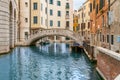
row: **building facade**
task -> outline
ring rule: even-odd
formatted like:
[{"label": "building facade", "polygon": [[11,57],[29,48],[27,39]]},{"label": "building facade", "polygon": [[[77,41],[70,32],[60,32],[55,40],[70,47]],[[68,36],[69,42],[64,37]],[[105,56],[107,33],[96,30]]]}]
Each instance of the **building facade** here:
[{"label": "building facade", "polygon": [[106,31],[110,28],[107,28],[108,22],[108,1],[106,0],[92,0],[90,6],[91,15],[90,13],[91,23],[91,34],[92,40],[91,41],[91,45],[100,46],[106,47],[105,46],[105,44],[107,48],[109,46],[109,44],[106,44],[108,40],[107,39],[108,35],[107,37],[108,32]]},{"label": "building facade", "polygon": [[16,43],[17,43],[17,37],[18,39],[17,34],[17,29],[18,29],[17,25],[18,15],[17,17],[18,12],[17,14],[18,10],[17,5],[18,3],[17,2],[19,1],[15,0],[0,0],[0,35],[1,33],[0,38],[0,53],[4,53],[10,51],[10,48],[14,48]]},{"label": "building facade", "polygon": [[30,15],[30,4],[29,0],[19,0],[19,41],[23,41],[27,39],[29,34],[30,34],[30,24],[31,26],[30,22],[31,24],[30,19],[30,17],[29,19]]},{"label": "building facade", "polygon": [[78,23],[78,14],[77,10],[74,10],[73,19],[73,31],[75,31],[75,32],[79,30]]},{"label": "building facade", "polygon": [[85,40],[89,40],[90,38],[90,8],[89,10],[90,6],[90,1],[88,0],[79,8],[78,13],[78,18],[79,32],[81,36],[83,36],[84,41]]},{"label": "building facade", "polygon": [[110,29],[111,41],[110,40],[111,44],[111,50],[116,52],[120,53],[120,14],[119,16],[120,12],[120,1],[118,0],[111,0],[110,4],[111,3],[110,11],[111,13],[111,17],[110,15],[111,19],[110,23],[111,21],[110,25]]},{"label": "building facade", "polygon": [[88,40],[90,39],[90,1],[88,0],[83,4],[83,19],[84,17],[83,22],[83,27],[84,25],[83,30],[83,34],[85,39]]},{"label": "building facade", "polygon": [[109,49],[113,51],[119,51],[119,42],[117,42],[117,38],[118,38],[120,33],[119,32],[119,19],[117,22],[116,20],[118,16],[116,13],[119,13],[119,8],[118,6],[115,10],[115,5],[118,5],[119,7],[119,2],[116,0],[110,0],[110,11],[109,8],[109,4],[108,0],[90,0],[90,10],[91,14],[90,12],[91,29],[91,46],[98,46]]},{"label": "building facade", "polygon": [[27,1],[22,0],[20,1],[21,6],[20,10],[21,10],[20,14],[22,15],[21,18],[21,37],[19,37],[23,40],[21,41],[24,41],[26,37],[27,38],[29,34],[33,34],[34,33],[40,29],[48,29],[57,28],[66,29],[73,30],[73,17],[70,15],[73,15],[73,0],[65,0],[67,1],[59,0],[30,0],[32,1],[26,0]]}]

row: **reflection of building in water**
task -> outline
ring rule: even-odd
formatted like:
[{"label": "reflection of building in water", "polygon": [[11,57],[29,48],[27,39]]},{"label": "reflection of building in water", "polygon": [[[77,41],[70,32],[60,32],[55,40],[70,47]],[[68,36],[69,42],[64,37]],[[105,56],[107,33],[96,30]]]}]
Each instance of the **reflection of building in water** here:
[{"label": "reflection of building in water", "polygon": [[57,50],[57,45],[58,44],[54,43],[54,51],[56,54]]},{"label": "reflection of building in water", "polygon": [[52,53],[56,53],[60,52],[60,46],[56,43],[52,44],[51,44],[49,48],[51,54]]},{"label": "reflection of building in water", "polygon": [[39,51],[45,52],[51,54],[53,54],[58,53],[56,54],[63,53],[67,53],[65,52],[69,51],[68,46],[67,47],[65,43],[58,44],[60,43],[55,43],[51,44],[42,46],[41,45],[37,46],[39,47]]},{"label": "reflection of building in water", "polygon": [[67,44],[63,43],[61,45],[61,53],[65,53],[66,51],[66,45]]}]

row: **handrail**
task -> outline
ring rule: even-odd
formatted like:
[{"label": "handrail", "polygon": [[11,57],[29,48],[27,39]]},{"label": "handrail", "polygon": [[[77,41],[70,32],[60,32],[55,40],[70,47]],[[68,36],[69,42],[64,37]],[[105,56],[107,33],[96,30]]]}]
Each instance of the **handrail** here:
[{"label": "handrail", "polygon": [[56,28],[52,29],[41,29],[37,31],[36,31],[30,35],[28,36],[28,40],[25,42],[28,43],[35,39],[39,37],[50,35],[56,35],[67,36],[72,38],[78,42],[81,42],[81,38],[79,34],[70,30],[65,29],[61,29]]}]

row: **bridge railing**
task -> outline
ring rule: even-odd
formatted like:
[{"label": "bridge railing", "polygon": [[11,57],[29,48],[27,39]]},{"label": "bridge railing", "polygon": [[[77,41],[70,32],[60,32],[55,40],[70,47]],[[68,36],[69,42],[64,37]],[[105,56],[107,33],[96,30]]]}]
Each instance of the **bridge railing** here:
[{"label": "bridge railing", "polygon": [[53,34],[53,35],[57,34],[55,35],[59,34],[64,35],[64,34],[68,36],[70,36],[79,40],[81,40],[81,36],[77,33],[70,30],[64,29],[45,29],[41,30],[41,29],[36,31],[30,35],[29,34],[29,38],[27,39],[33,38],[37,36],[39,36],[37,34],[39,34],[40,37],[41,34],[41,36],[44,35]]}]

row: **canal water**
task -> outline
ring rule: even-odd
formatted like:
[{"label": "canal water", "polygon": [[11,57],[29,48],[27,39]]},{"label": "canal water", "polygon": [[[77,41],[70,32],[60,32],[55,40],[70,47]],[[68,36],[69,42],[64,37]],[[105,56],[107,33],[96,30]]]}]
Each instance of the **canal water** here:
[{"label": "canal water", "polygon": [[10,54],[0,56],[0,80],[101,80],[99,76],[98,76],[94,66],[92,65],[86,56],[85,53],[82,52],[80,53],[71,52],[69,44],[61,43],[55,43],[51,44],[42,46],[39,45],[30,47],[18,47],[13,50]]}]

